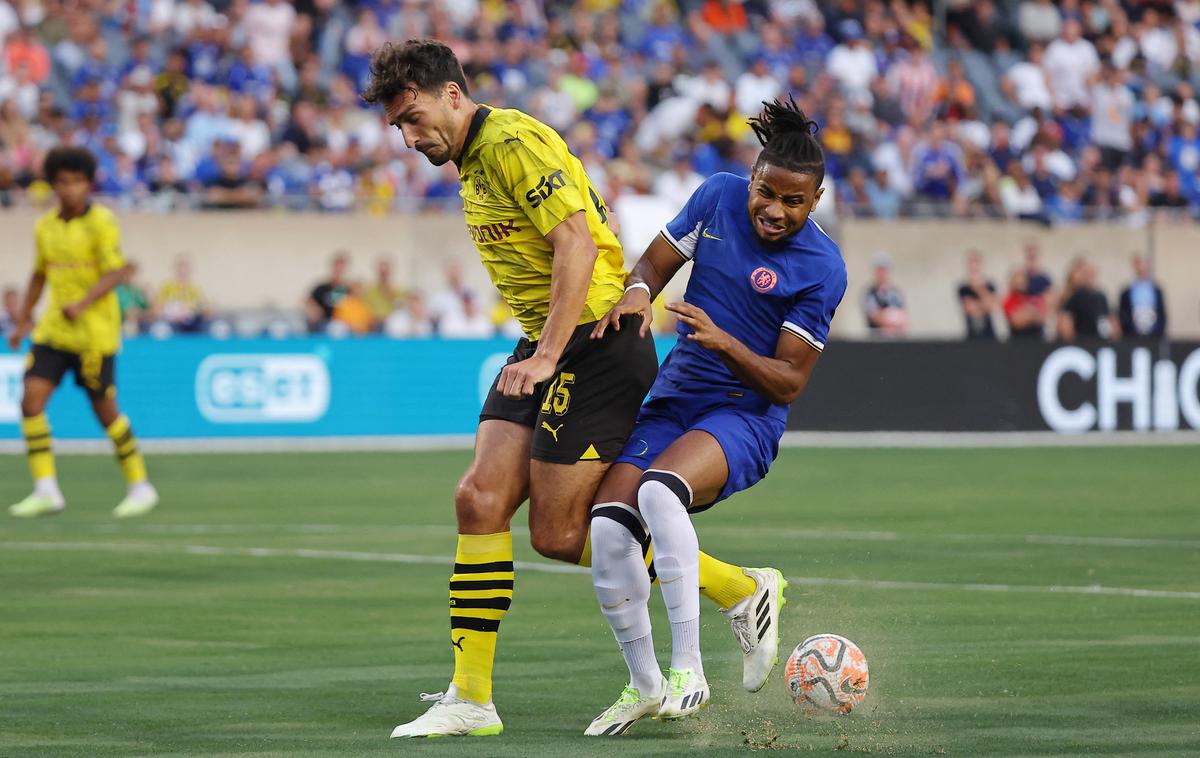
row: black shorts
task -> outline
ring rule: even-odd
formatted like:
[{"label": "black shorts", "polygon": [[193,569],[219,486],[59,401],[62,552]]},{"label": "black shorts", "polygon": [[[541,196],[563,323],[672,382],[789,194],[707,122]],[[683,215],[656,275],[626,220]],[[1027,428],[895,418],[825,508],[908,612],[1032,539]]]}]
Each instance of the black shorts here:
[{"label": "black shorts", "polygon": [[97,352],[75,353],[61,350],[40,344],[34,344],[27,358],[26,376],[45,379],[57,386],[68,371],[73,373],[77,386],[85,390],[89,397],[95,399],[114,396],[116,392],[114,372],[116,356]]},{"label": "black shorts", "polygon": [[[531,458],[540,461],[571,464],[581,460],[613,461],[620,453],[634,425],[639,409],[657,374],[658,362],[652,336],[639,337],[640,316],[627,316],[622,319],[620,331],[608,330],[601,340],[590,339],[595,322],[577,326],[558,364],[558,373],[538,386],[530,397],[521,399],[506,398],[497,389],[499,377],[493,382],[480,415],[480,421],[495,419],[510,421],[534,429]],[[506,363],[510,364],[532,357],[538,344],[522,338]]]}]

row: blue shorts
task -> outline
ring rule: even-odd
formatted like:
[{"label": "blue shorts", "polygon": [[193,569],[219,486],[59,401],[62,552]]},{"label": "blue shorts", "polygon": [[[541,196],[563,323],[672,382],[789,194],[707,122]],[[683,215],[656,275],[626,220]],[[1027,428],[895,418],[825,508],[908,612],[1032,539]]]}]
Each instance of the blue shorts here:
[{"label": "blue shorts", "polygon": [[706,401],[693,404],[678,398],[660,398],[651,400],[642,406],[635,426],[622,452],[615,462],[631,464],[645,471],[667,447],[688,432],[694,430],[706,431],[715,438],[725,454],[728,468],[728,478],[717,499],[710,503],[693,504],[692,512],[704,509],[750,487],[765,477],[778,452],[779,442],[787,425],[782,421],[726,403]]}]

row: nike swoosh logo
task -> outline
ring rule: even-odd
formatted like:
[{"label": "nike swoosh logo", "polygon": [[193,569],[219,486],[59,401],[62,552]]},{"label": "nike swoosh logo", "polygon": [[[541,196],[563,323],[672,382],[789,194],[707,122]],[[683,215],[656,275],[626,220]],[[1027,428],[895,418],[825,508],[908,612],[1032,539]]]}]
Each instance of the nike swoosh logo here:
[{"label": "nike swoosh logo", "polygon": [[611,610],[615,609],[628,602],[628,599],[619,602],[615,604],[610,605],[601,603],[602,609],[607,610]]},{"label": "nike swoosh logo", "polygon": [[710,234],[707,227],[702,230],[702,236],[706,238],[715,240],[722,241],[722,238],[716,237]]}]

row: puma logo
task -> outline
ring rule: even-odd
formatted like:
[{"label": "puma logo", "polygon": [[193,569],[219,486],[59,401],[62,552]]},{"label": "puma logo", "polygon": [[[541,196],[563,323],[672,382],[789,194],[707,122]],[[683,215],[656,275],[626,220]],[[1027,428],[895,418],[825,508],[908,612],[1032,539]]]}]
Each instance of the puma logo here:
[{"label": "puma logo", "polygon": [[465,652],[462,643],[465,639],[465,635],[459,637],[458,640],[452,640],[452,646],[456,647],[461,651]]},{"label": "puma logo", "polygon": [[551,433],[556,443],[558,442],[558,432],[562,429],[565,424],[560,423],[557,428],[552,428],[545,420],[541,424],[542,428]]}]

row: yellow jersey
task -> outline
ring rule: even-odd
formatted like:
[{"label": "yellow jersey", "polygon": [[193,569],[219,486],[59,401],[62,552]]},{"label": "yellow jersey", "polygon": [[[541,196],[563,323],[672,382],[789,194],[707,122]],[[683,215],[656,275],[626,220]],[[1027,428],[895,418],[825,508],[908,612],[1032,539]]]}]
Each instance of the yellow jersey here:
[{"label": "yellow jersey", "polygon": [[109,355],[117,353],[120,345],[120,313],[117,295],[112,290],[92,304],[73,322],[62,314],[62,308],[82,300],[104,274],[123,267],[125,263],[120,251],[119,228],[113,211],[93,203],[83,214],[70,220],[63,220],[57,208],[40,216],[35,226],[36,259],[35,272],[45,277],[48,303],[33,332],[33,342],[61,350],[80,354],[94,352]]},{"label": "yellow jersey", "polygon": [[589,230],[599,252],[579,324],[599,320],[622,296],[626,276],[621,245],[607,223],[608,208],[589,180],[582,165],[555,130],[517,110],[491,108],[481,105],[473,118],[458,165],[462,187],[461,193],[468,230],[490,277],[531,341],[539,338],[549,312],[553,248],[545,236],[567,217],[584,210]]}]

